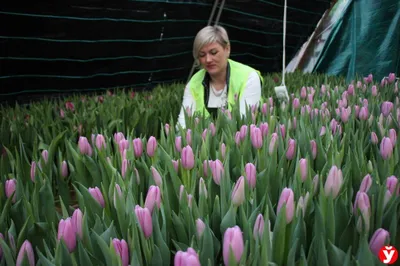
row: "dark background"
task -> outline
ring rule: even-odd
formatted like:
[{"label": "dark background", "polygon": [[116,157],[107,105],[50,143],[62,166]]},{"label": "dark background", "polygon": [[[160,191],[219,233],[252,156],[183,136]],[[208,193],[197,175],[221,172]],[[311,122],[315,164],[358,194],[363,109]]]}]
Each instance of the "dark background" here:
[{"label": "dark background", "polygon": [[[60,95],[79,92],[93,92],[107,88],[126,87],[138,90],[148,90],[161,83],[178,82],[186,82],[193,62],[192,53],[192,43],[197,32],[208,23],[214,1],[112,1],[93,0],[89,1],[63,1],[57,3],[46,1],[29,2],[29,4],[1,4],[0,15],[0,102],[22,102],[45,96]],[[220,24],[226,27],[232,44],[232,59],[251,65],[264,73],[281,71],[282,60],[283,0],[257,1],[231,1],[227,0],[220,18]],[[331,6],[331,2],[323,0],[318,1],[288,0],[286,62],[288,63],[315,28],[323,13]]]}]

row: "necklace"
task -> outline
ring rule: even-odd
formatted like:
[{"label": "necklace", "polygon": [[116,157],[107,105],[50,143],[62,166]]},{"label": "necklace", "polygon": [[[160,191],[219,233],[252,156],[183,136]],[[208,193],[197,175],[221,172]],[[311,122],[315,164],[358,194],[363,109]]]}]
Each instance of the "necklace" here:
[{"label": "necklace", "polygon": [[225,89],[225,88],[219,91],[216,90],[212,84],[211,86],[211,90],[215,96],[219,97],[224,93]]}]

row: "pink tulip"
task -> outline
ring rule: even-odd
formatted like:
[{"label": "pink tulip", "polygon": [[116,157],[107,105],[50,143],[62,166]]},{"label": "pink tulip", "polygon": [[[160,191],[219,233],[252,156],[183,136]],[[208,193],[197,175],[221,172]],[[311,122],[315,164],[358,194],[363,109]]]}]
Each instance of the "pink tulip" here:
[{"label": "pink tulip", "polygon": [[267,115],[268,111],[267,106],[268,108],[267,103],[263,103],[262,108],[262,113],[263,115]]},{"label": "pink tulip", "polygon": [[195,162],[194,156],[192,148],[188,145],[182,149],[181,157],[182,167],[187,170],[190,170],[194,168]]},{"label": "pink tulip", "polygon": [[83,215],[82,211],[78,208],[74,210],[71,221],[72,222],[72,226],[77,236],[81,239],[83,239]]},{"label": "pink tulip", "polygon": [[262,123],[261,123],[259,127],[262,133],[262,136],[265,137],[268,135],[269,127],[268,123],[266,122]]},{"label": "pink tulip", "polygon": [[221,143],[220,150],[222,159],[225,159],[226,151],[226,147],[225,143]]},{"label": "pink tulip", "polygon": [[36,166],[36,162],[34,161],[33,160],[31,165],[30,172],[30,177],[33,183],[35,180]]},{"label": "pink tulip", "polygon": [[186,135],[186,139],[187,145],[191,146],[192,144],[192,133],[191,129],[187,129]]},{"label": "pink tulip", "polygon": [[172,163],[175,170],[177,173],[179,170],[179,160],[172,160]]},{"label": "pink tulip", "polygon": [[318,174],[314,176],[313,181],[313,192],[315,195],[317,191],[319,186],[319,176]]},{"label": "pink tulip", "polygon": [[150,169],[152,173],[153,179],[155,183],[158,187],[161,187],[162,185],[162,178],[161,176],[154,166],[151,166],[151,169]]},{"label": "pink tulip", "polygon": [[300,102],[299,98],[294,98],[292,104],[294,110],[296,110],[300,108]]},{"label": "pink tulip", "polygon": [[370,188],[372,184],[372,178],[370,174],[367,174],[363,179],[360,186],[359,191],[361,192],[363,192],[367,193]]},{"label": "pink tulip", "polygon": [[292,189],[285,187],[287,188],[284,188],[280,196],[278,203],[277,210],[277,214],[279,213],[284,204],[286,204],[286,223],[288,224],[293,220],[294,212],[294,194]]},{"label": "pink tulip", "polygon": [[251,142],[253,146],[255,149],[259,149],[261,148],[263,144],[263,140],[262,133],[260,129],[255,127],[250,133]]},{"label": "pink tulip", "polygon": [[95,188],[91,188],[91,186],[88,190],[89,192],[98,203],[104,208],[105,206],[105,202],[102,194],[99,188],[96,186]]},{"label": "pink tulip", "polygon": [[281,134],[283,139],[285,139],[286,133],[286,129],[284,124],[280,124],[282,125],[279,125]]},{"label": "pink tulip", "polygon": [[398,188],[396,193],[396,188],[398,184],[399,183],[397,178],[395,177],[397,176],[392,175],[386,179],[386,186],[388,190],[389,190],[392,195],[394,194],[399,195],[400,193],[400,185]]},{"label": "pink tulip", "polygon": [[341,187],[343,183],[343,177],[341,169],[338,169],[338,167],[334,165],[335,166],[332,166],[330,170],[327,178],[325,182],[325,186],[324,188],[326,197],[327,196],[332,195],[333,199],[337,197],[340,191]]},{"label": "pink tulip", "polygon": [[239,146],[241,142],[240,131],[238,131],[237,133],[236,131],[235,138],[235,143]]},{"label": "pink tulip", "polygon": [[342,106],[340,113],[341,119],[345,124],[348,121],[351,114],[351,109],[350,107],[344,108]]},{"label": "pink tulip", "polygon": [[371,88],[371,92],[372,96],[377,96],[378,93],[377,88],[374,84]]},{"label": "pink tulip", "polygon": [[152,224],[152,220],[151,213],[147,207],[143,208],[138,205],[136,205],[135,208],[135,213],[141,228],[144,234],[145,238],[149,238],[152,234],[153,229]]},{"label": "pink tulip", "polygon": [[157,141],[155,137],[153,136],[151,136],[148,141],[147,144],[147,154],[149,157],[153,157],[155,154],[157,147]]},{"label": "pink tulip", "polygon": [[182,138],[181,136],[177,136],[175,139],[175,147],[176,151],[181,152],[182,150]]},{"label": "pink tulip", "polygon": [[85,154],[89,156],[93,155],[92,154],[92,149],[86,137],[80,136],[79,139],[78,143],[79,149],[81,154]]},{"label": "pink tulip", "polygon": [[65,106],[66,110],[70,110],[70,111],[74,112],[75,108],[74,103],[73,103],[69,101],[68,100],[65,104]]},{"label": "pink tulip", "polygon": [[127,242],[124,239],[120,240],[116,238],[115,237],[112,241],[116,254],[121,258],[122,266],[128,266],[129,264],[129,250]]},{"label": "pink tulip", "polygon": [[196,220],[196,224],[197,236],[200,238],[203,234],[206,226],[204,222],[199,218]]},{"label": "pink tulip", "polygon": [[42,157],[44,160],[46,164],[48,161],[48,151],[47,150],[43,150],[42,153]]},{"label": "pink tulip", "polygon": [[164,127],[165,132],[167,136],[169,135],[170,127],[170,125],[169,124],[165,124]]},{"label": "pink tulip", "polygon": [[251,163],[247,163],[245,166],[245,171],[248,184],[251,189],[254,189],[256,185],[256,169],[255,165]]},{"label": "pink tulip", "polygon": [[248,129],[247,125],[242,125],[240,129],[240,139],[243,141],[245,138],[247,134],[247,129]]},{"label": "pink tulip", "polygon": [[269,146],[269,155],[272,155],[275,149],[278,144],[278,137],[277,132],[276,134],[275,132],[271,134],[271,138]]},{"label": "pink tulip", "polygon": [[288,143],[288,148],[286,154],[286,158],[289,160],[295,159],[294,158],[296,154],[296,140],[292,139],[290,139]]},{"label": "pink tulip", "polygon": [[396,79],[396,77],[395,73],[390,73],[388,77],[388,81],[389,83],[393,83]]},{"label": "pink tulip", "polygon": [[193,248],[189,247],[186,252],[180,251],[179,251],[175,254],[174,261],[174,266],[201,266],[200,261],[198,255]]},{"label": "pink tulip", "polygon": [[66,161],[65,160],[62,162],[61,169],[61,176],[65,178],[66,177],[67,177],[69,173],[68,172],[68,165]]},{"label": "pink tulip", "polygon": [[217,185],[221,185],[220,184],[221,179],[224,174],[224,167],[222,163],[218,158],[217,160],[213,161],[210,162],[210,166],[212,174],[212,176],[214,181]]},{"label": "pink tulip", "polygon": [[102,150],[104,147],[104,149],[106,148],[106,144],[104,136],[100,134],[99,133],[96,137],[96,140],[95,140],[97,148],[99,149],[97,150]]},{"label": "pink tulip", "polygon": [[357,193],[353,209],[355,216],[357,217],[359,216],[358,212],[360,212],[362,217],[357,220],[357,225],[356,225],[358,232],[362,232],[363,225],[364,227],[365,225],[365,230],[368,231],[370,226],[370,215],[371,217],[370,208],[370,203],[368,195],[364,192],[357,192]]},{"label": "pink tulip", "polygon": [[15,192],[15,193],[11,201],[14,203],[16,202],[16,192],[17,181],[14,177],[13,179],[6,180],[5,185],[5,193],[7,198],[10,198],[14,192]]},{"label": "pink tulip", "polygon": [[392,143],[392,144],[394,148],[397,142],[397,133],[396,133],[395,129],[391,128],[389,131],[389,137]]},{"label": "pink tulip", "polygon": [[315,161],[317,154],[317,144],[315,140],[311,140],[310,142],[311,150],[312,157]]},{"label": "pink tulip", "polygon": [[127,159],[123,159],[121,169],[121,174],[123,178],[127,177],[125,176],[128,169],[128,161]]},{"label": "pink tulip", "polygon": [[393,152],[393,145],[391,139],[387,137],[383,137],[380,144],[380,151],[381,157],[385,160],[389,159],[392,156]]},{"label": "pink tulip", "polygon": [[154,206],[157,206],[160,210],[161,202],[161,192],[159,187],[157,186],[153,186],[153,185],[149,188],[145,201],[145,206],[148,210],[149,208],[150,213],[153,213]]},{"label": "pink tulip", "polygon": [[389,243],[390,236],[389,232],[382,228],[380,228],[376,230],[372,236],[369,243],[369,246],[372,252],[373,252],[377,257],[381,248]]},{"label": "pink tulip", "polygon": [[25,257],[27,257],[29,265],[31,266],[35,266],[35,258],[33,249],[31,243],[27,240],[25,240],[19,250],[16,263],[16,266],[21,266],[23,262]]},{"label": "pink tulip", "polygon": [[372,132],[371,135],[371,141],[373,144],[377,144],[379,141],[377,136],[375,132]]},{"label": "pink tulip", "polygon": [[71,253],[75,250],[76,244],[76,233],[74,227],[73,228],[71,217],[70,219],[69,217],[64,220],[64,219],[59,220],[57,240],[58,238],[59,242],[62,238],[63,239],[70,253]]},{"label": "pink tulip", "polygon": [[306,87],[303,86],[301,89],[300,96],[303,100],[304,99],[307,97],[307,92]]},{"label": "pink tulip", "polygon": [[209,130],[211,131],[211,135],[214,136],[215,136],[216,132],[216,129],[214,123],[211,122],[209,126]]},{"label": "pink tulip", "polygon": [[[208,129],[204,129],[204,131],[202,133],[202,138],[205,142],[207,135]],[[176,141],[175,144],[176,146]],[[178,148],[177,149],[179,152]]]},{"label": "pink tulip", "polygon": [[114,134],[114,139],[117,144],[119,144],[121,140],[124,140],[125,138],[124,134],[122,132],[118,132]]},{"label": "pink tulip", "polygon": [[134,156],[137,158],[141,157],[143,152],[143,143],[141,139],[140,138],[136,138],[133,140]]},{"label": "pink tulip", "polygon": [[224,263],[225,265],[229,265],[230,250],[232,250],[234,257],[235,258],[237,263],[240,261],[244,250],[244,244],[243,237],[241,229],[237,226],[236,226],[229,228],[225,231],[223,239],[223,255]]},{"label": "pink tulip", "polygon": [[245,183],[244,178],[242,175],[237,181],[233,189],[231,197],[232,202],[234,206],[239,206],[244,202],[245,198]]},{"label": "pink tulip", "polygon": [[254,239],[258,239],[257,238],[261,239],[263,235],[265,223],[264,219],[262,214],[259,214],[256,219],[253,230],[253,233]]},{"label": "pink tulip", "polygon": [[322,136],[326,134],[326,127],[324,126],[322,126],[320,130],[320,132],[319,136]]},{"label": "pink tulip", "polygon": [[384,101],[381,105],[381,113],[382,113],[384,117],[388,117],[392,111],[393,109],[393,103],[389,101]]},{"label": "pink tulip", "polygon": [[60,116],[62,119],[65,118],[65,113],[63,109],[60,109]]}]

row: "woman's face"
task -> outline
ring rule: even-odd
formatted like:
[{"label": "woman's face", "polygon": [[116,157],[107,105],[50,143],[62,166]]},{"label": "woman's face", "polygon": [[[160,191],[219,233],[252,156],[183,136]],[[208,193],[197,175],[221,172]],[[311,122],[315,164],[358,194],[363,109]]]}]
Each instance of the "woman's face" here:
[{"label": "woman's face", "polygon": [[228,45],[224,48],[223,46],[216,42],[215,43],[211,43],[203,46],[199,53],[199,61],[203,68],[212,76],[218,75],[219,73],[223,73],[225,70],[227,65],[227,61],[229,57],[230,50],[230,46]]}]

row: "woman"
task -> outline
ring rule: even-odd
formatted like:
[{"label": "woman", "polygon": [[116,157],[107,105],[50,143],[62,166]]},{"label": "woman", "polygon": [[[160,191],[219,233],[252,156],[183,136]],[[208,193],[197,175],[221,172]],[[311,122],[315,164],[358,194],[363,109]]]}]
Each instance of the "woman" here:
[{"label": "woman", "polygon": [[240,112],[243,117],[246,113],[246,104],[249,106],[257,105],[261,99],[261,90],[263,79],[260,72],[248,66],[229,59],[230,51],[230,44],[226,30],[220,26],[207,26],[199,31],[195,38],[193,48],[193,55],[196,65],[202,68],[191,78],[184,91],[183,102],[179,116],[178,123],[184,128],[186,127],[185,122],[184,110],[188,111],[191,116],[195,112],[205,113],[206,116],[212,115],[216,115],[218,108],[226,108],[231,109],[235,103],[235,98],[239,99]]}]

